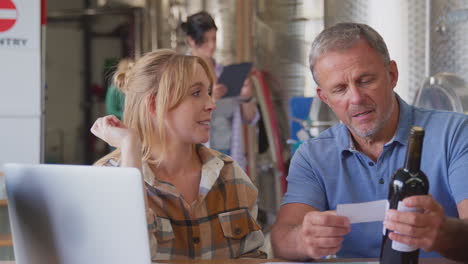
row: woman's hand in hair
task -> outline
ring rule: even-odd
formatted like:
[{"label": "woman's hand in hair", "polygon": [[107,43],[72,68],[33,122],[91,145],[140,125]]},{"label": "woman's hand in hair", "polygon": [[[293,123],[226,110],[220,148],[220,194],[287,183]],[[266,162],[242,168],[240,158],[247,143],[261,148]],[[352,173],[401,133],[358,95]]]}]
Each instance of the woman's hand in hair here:
[{"label": "woman's hand in hair", "polygon": [[132,141],[138,141],[134,143],[139,143],[138,132],[125,126],[118,118],[113,115],[109,115],[97,119],[91,128],[91,132],[97,137],[101,139],[107,143],[111,146],[118,148],[125,142]]},{"label": "woman's hand in hair", "polygon": [[213,98],[216,102],[218,100],[226,94],[228,90],[227,86],[223,85],[225,84],[221,84],[217,83],[219,84],[215,84],[213,90]]}]

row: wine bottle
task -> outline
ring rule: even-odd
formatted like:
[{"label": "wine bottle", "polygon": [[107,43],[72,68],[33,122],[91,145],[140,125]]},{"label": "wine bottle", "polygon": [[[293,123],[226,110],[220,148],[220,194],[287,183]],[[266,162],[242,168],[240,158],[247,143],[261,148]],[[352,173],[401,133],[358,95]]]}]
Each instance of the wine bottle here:
[{"label": "wine bottle", "polygon": [[[424,195],[428,194],[429,188],[429,183],[426,175],[420,169],[424,132],[423,127],[413,126],[410,133],[404,167],[399,169],[394,173],[390,182],[388,198],[388,207],[391,209],[396,209],[400,211],[421,211],[416,208],[409,208],[404,206],[402,200],[408,197],[416,195]],[[392,241],[389,237],[389,233],[393,231],[383,228],[383,238],[381,246],[380,261],[381,264],[418,264],[419,249],[396,241]]]}]

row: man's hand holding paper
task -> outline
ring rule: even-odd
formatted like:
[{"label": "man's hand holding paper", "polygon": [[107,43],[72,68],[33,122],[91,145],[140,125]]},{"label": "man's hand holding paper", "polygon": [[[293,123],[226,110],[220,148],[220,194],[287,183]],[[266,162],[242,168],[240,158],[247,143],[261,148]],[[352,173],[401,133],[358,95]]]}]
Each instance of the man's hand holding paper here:
[{"label": "man's hand holding paper", "polygon": [[311,211],[305,215],[302,225],[299,227],[298,238],[299,240],[297,244],[303,248],[300,250],[310,257],[315,259],[334,254],[339,251],[345,235],[350,232],[350,223],[347,217],[336,215],[336,211],[327,211],[323,212],[317,211]]}]

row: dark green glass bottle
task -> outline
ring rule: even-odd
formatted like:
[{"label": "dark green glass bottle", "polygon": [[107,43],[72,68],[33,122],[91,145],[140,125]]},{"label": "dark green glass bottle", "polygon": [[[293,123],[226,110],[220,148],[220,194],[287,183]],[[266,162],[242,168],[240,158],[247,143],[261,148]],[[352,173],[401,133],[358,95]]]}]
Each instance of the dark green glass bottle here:
[{"label": "dark green glass bottle", "polygon": [[[394,173],[390,182],[388,198],[389,208],[404,211],[418,211],[418,209],[404,207],[402,200],[408,197],[416,195],[423,195],[428,194],[429,188],[429,183],[426,175],[420,169],[424,132],[423,127],[413,126],[410,133],[404,167],[399,169]],[[418,264],[419,249],[391,240],[388,236],[391,231],[384,228],[383,238],[381,247],[380,264]]]}]

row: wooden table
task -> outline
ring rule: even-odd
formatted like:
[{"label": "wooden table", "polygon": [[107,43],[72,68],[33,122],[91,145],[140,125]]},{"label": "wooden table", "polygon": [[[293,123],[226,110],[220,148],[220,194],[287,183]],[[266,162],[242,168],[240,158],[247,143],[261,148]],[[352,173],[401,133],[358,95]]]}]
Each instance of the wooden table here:
[{"label": "wooden table", "polygon": [[[241,259],[233,260],[229,259],[227,260],[197,260],[175,261],[157,261],[154,263],[159,263],[182,264],[241,264],[239,263],[246,264],[259,264],[267,262],[290,262],[285,260],[273,259]],[[364,262],[379,261],[376,259],[333,259],[329,260],[318,260],[314,262],[332,263],[355,262]],[[435,259],[419,258],[419,264],[453,264],[460,263],[444,259]],[[3,263],[0,262],[0,264],[5,264]]]},{"label": "wooden table", "polygon": [[[230,259],[226,260],[197,260],[175,261],[157,261],[153,263],[159,263],[182,264],[242,264],[260,264],[268,262],[291,262],[289,261],[274,259],[261,260],[255,259],[243,259],[233,260]],[[335,259],[331,260],[318,260],[310,263],[320,262],[321,263],[334,263],[357,262],[366,262],[379,261],[376,259]],[[458,264],[461,262],[456,262],[445,259],[425,259],[421,258],[419,261],[419,264]],[[4,263],[0,262],[0,264],[6,264],[8,263]],[[14,263],[9,263],[10,264]]]},{"label": "wooden table", "polygon": [[[267,262],[287,262],[287,261],[275,259],[241,259],[233,260],[229,259],[225,260],[224,258],[220,260],[196,260],[174,261],[158,261],[153,263],[159,263],[182,264],[242,264],[259,264]],[[456,262],[445,259],[428,259],[422,258],[419,260],[419,264],[456,264],[461,262]],[[363,262],[378,261],[375,259],[335,259],[333,260],[326,260],[314,261],[317,262],[331,263],[356,262]],[[15,264],[15,261],[0,261],[0,264]]]}]

